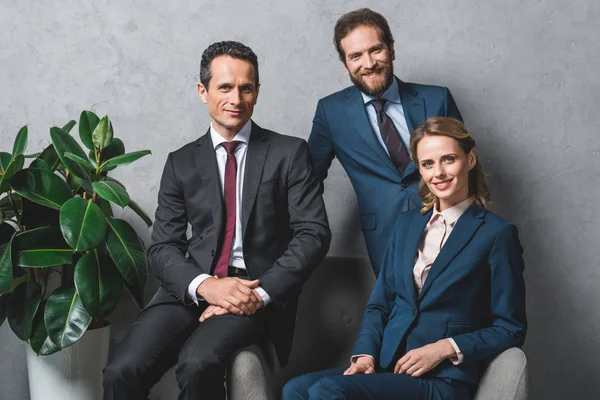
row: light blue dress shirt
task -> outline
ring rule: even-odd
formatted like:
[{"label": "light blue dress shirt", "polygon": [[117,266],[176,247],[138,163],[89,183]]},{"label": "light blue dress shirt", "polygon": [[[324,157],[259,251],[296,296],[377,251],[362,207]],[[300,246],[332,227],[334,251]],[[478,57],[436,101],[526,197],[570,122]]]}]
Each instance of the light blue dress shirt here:
[{"label": "light blue dress shirt", "polygon": [[[407,150],[409,149],[410,135],[401,101],[397,79],[394,79],[392,84],[383,94],[380,98],[387,100],[384,107],[384,111],[391,119],[399,134],[401,139]],[[378,140],[383,148],[389,156],[388,150],[382,137],[379,128],[376,111],[372,104],[366,104],[377,98],[375,97],[361,92],[362,97],[369,117],[369,121],[375,133]]]}]

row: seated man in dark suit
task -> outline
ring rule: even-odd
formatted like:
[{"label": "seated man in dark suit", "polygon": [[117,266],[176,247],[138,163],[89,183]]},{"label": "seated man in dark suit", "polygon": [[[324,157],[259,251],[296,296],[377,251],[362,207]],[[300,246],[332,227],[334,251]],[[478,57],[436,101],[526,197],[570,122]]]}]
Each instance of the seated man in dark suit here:
[{"label": "seated man in dark suit", "polygon": [[[205,399],[216,400],[225,398],[224,379],[226,368],[235,352],[246,346],[269,338],[274,344],[280,363],[285,365],[289,356],[300,287],[326,255],[330,241],[330,231],[320,191],[320,184],[313,171],[307,143],[300,139],[281,135],[261,128],[250,119],[258,97],[259,79],[257,58],[251,49],[239,42],[217,42],[207,48],[202,56],[198,94],[207,107],[213,123],[205,135],[169,155],[162,176],[152,240],[148,251],[151,268],[161,282],[160,288],[136,320],[118,348],[112,353],[104,374],[105,399],[145,400],[151,388],[169,368],[177,364],[176,375],[180,390],[179,399]],[[191,238],[185,237],[188,224],[193,228]]]}]

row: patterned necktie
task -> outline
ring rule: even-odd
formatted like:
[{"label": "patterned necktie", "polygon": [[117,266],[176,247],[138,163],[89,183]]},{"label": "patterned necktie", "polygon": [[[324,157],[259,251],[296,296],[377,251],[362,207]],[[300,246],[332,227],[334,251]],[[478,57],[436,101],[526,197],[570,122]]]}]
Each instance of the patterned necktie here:
[{"label": "patterned necktie", "polygon": [[236,186],[237,164],[235,156],[235,151],[241,141],[233,141],[231,142],[223,142],[222,145],[227,153],[227,158],[225,167],[224,182],[224,192],[223,196],[224,200],[226,220],[224,237],[219,256],[214,271],[214,275],[221,278],[228,275],[229,264],[235,231],[236,219]]},{"label": "patterned necktie", "polygon": [[381,136],[386,146],[391,159],[394,164],[402,175],[410,161],[410,156],[404,144],[401,139],[399,134],[391,119],[384,111],[384,107],[387,100],[383,99],[374,99],[369,103],[373,104],[377,114],[377,118]]}]

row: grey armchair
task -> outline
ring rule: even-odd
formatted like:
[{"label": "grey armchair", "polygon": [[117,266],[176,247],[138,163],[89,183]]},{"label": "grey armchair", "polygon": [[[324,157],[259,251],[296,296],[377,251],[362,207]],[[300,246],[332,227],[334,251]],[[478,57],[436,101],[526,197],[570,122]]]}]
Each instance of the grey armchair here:
[{"label": "grey armchair", "polygon": [[527,400],[528,396],[528,372],[526,356],[522,350],[517,348],[512,348],[505,351],[493,359],[489,364],[485,372],[480,381],[474,400]]}]

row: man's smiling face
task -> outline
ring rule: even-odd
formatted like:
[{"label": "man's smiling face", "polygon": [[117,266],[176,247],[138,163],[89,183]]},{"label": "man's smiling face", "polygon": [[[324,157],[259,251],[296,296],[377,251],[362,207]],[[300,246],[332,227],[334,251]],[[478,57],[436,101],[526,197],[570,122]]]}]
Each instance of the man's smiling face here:
[{"label": "man's smiling face", "polygon": [[359,26],[343,38],[340,43],[345,55],[345,59],[344,66],[350,77],[352,82],[364,93],[377,97],[381,96],[390,86],[393,81],[393,61],[395,57],[393,46],[388,47],[382,40],[379,30],[370,26]]}]

